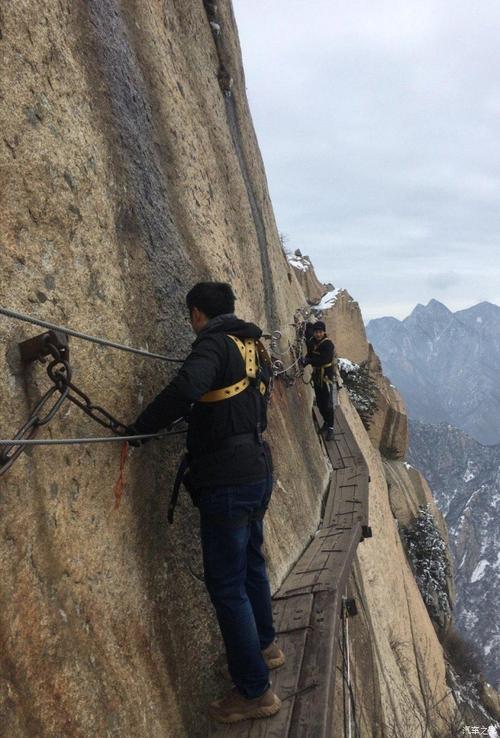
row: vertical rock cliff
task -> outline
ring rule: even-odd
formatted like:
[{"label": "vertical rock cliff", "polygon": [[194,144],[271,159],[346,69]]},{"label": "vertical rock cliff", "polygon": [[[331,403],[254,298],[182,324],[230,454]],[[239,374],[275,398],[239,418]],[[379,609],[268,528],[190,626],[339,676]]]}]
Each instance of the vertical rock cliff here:
[{"label": "vertical rock cliff", "polygon": [[[283,334],[304,297],[295,279],[290,283],[271,208],[266,181],[247,106],[237,38],[230,4],[221,3],[220,34],[227,52],[233,82],[230,102],[220,84],[220,53],[203,3],[104,2],[27,2],[4,7],[1,20],[2,125],[1,304],[47,320],[162,353],[185,356],[193,339],[184,306],[184,293],[195,280],[206,278],[230,280],[237,294],[239,314]],[[0,483],[2,509],[0,555],[2,570],[0,629],[0,715],[8,736],[59,735],[195,736],[207,732],[200,720],[208,698],[218,693],[211,662],[221,647],[202,582],[197,537],[197,514],[183,498],[175,526],[166,528],[166,503],[182,442],[168,439],[134,451],[127,469],[126,495],[120,511],[113,511],[113,485],[118,473],[119,450],[111,445],[39,448],[22,455]],[[275,447],[277,486],[268,535],[274,583],[281,578],[318,522],[328,471],[313,430],[306,387],[291,395],[278,386],[273,399],[270,436]],[[176,367],[71,339],[73,381],[120,420],[129,421],[171,376]],[[21,366],[16,343],[41,331],[1,317],[1,437],[13,436],[49,383],[40,365]],[[67,403],[41,435],[55,437],[101,435],[102,430],[74,406]]]}]

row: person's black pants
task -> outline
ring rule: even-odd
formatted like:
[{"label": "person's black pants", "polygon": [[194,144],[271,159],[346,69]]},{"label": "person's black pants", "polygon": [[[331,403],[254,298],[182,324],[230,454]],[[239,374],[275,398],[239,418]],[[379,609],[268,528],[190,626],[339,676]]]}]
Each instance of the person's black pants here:
[{"label": "person's black pants", "polygon": [[333,428],[334,424],[334,383],[323,381],[322,385],[314,383],[314,389],[318,408],[324,420],[328,427]]},{"label": "person's black pants", "polygon": [[[269,687],[269,671],[261,652],[275,640],[270,586],[263,551],[263,515],[268,505],[272,489],[272,477],[269,473],[266,479],[255,483],[206,488],[199,501],[201,532],[205,583],[214,606],[225,645],[230,675],[239,692],[247,699],[254,699],[263,695]],[[255,513],[258,519],[250,520]]]}]

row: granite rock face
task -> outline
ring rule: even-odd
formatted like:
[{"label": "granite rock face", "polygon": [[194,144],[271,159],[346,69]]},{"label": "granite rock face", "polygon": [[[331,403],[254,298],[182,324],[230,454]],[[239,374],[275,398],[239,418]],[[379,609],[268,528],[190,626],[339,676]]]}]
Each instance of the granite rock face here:
[{"label": "granite rock face", "polygon": [[[1,18],[2,157],[1,264],[0,304],[60,324],[175,356],[185,356],[193,339],[184,304],[185,291],[198,279],[223,279],[234,284],[239,315],[286,334],[293,312],[305,299],[296,280],[288,277],[245,96],[237,36],[229,3],[219,3],[221,32],[233,85],[230,98],[220,87],[221,54],[202,2],[26,2],[6,5]],[[121,509],[113,511],[113,486],[118,474],[119,450],[116,445],[37,448],[21,457],[0,482],[1,518],[0,721],[8,736],[206,736],[205,706],[219,691],[211,663],[222,647],[203,583],[197,531],[197,513],[183,496],[174,527],[166,526],[166,506],[182,440],[154,442],[132,452],[126,471],[126,490]],[[309,388],[291,394],[278,385],[272,401],[269,436],[275,451],[278,486],[269,519],[268,545],[273,583],[281,579],[317,525],[328,472],[311,420]],[[128,423],[174,373],[176,366],[70,340],[74,382],[119,419]],[[1,437],[11,437],[50,383],[40,365],[21,366],[16,343],[41,331],[35,327],[1,318]],[[103,430],[69,403],[39,435],[57,437],[102,435]]]},{"label": "granite rock face", "polygon": [[[402,462],[386,463],[375,448],[358,415],[349,401],[345,390],[340,390],[339,399],[352,431],[368,465],[370,477],[369,500],[369,518],[374,536],[359,544],[347,594],[356,599],[359,615],[350,619],[349,626],[353,688],[356,699],[357,720],[361,737],[419,735],[426,725],[437,736],[444,735],[456,712],[456,703],[447,685],[445,660],[442,647],[420,594],[402,544],[399,531],[399,518],[409,521],[418,499],[427,499],[428,492],[419,476],[411,481]],[[342,704],[342,681],[339,677],[337,705]],[[339,712],[339,726],[343,716]]]},{"label": "granite rock face", "polygon": [[308,303],[313,305],[319,302],[325,292],[325,285],[322,284],[317,277],[311,260],[308,255],[303,255],[298,248],[294,253],[287,256],[290,274],[294,274],[302,288]]},{"label": "granite rock face", "polygon": [[446,578],[446,586],[444,592],[449,603],[450,610],[443,611],[438,607],[434,607],[439,613],[435,619],[441,632],[445,632],[451,623],[451,611],[455,603],[455,592],[452,571],[452,564],[449,546],[448,530],[444,518],[435,501],[428,483],[418,469],[405,462],[384,460],[384,466],[387,482],[390,503],[393,514],[401,528],[406,529],[413,525],[418,517],[421,508],[427,508],[431,514],[440,536],[446,545],[446,567],[448,571]]}]

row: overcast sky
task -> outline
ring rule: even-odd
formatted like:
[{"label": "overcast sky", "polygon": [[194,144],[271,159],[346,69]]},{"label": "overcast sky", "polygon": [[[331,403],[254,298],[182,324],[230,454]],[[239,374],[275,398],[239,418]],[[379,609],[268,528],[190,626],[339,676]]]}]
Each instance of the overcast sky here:
[{"label": "overcast sky", "polygon": [[288,247],[310,255],[322,280],[347,289],[360,303],[365,320],[386,315],[403,318],[418,304],[436,298],[455,311],[486,299],[500,305],[500,6],[499,0],[368,0],[233,0],[243,54],[248,97],[265,164],[279,230],[289,235]]}]

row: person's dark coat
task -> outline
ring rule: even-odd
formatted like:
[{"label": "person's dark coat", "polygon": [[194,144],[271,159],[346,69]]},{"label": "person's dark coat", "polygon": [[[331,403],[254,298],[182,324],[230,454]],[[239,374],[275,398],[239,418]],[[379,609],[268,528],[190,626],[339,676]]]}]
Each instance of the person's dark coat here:
[{"label": "person's dark coat", "polygon": [[[244,361],[236,344],[227,334],[243,339],[248,338],[259,339],[263,332],[255,324],[244,322],[231,313],[210,319],[192,345],[192,350],[176,376],[139,415],[132,427],[139,433],[154,433],[171,425],[173,421],[183,416],[189,416],[187,445],[190,461],[190,484],[196,489],[213,486],[245,484],[265,479],[270,461],[266,447],[257,442],[256,428],[259,421],[263,431],[266,426],[266,403],[257,388],[251,386],[230,399],[207,403],[200,402],[200,398],[208,391],[232,385],[246,376]],[[255,434],[255,441],[230,449],[221,448],[226,440],[242,434]]]},{"label": "person's dark coat", "polygon": [[[332,341],[325,336],[321,341],[317,341],[314,337],[310,339],[307,345],[307,358],[308,362],[313,368],[313,379],[314,383],[319,383],[321,377],[320,368],[327,364],[332,364],[334,357],[334,345]],[[332,380],[334,376],[333,365],[324,367],[324,376]]]}]

